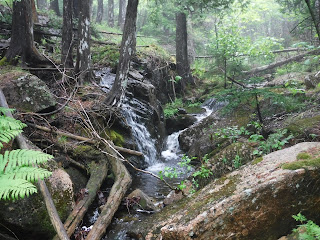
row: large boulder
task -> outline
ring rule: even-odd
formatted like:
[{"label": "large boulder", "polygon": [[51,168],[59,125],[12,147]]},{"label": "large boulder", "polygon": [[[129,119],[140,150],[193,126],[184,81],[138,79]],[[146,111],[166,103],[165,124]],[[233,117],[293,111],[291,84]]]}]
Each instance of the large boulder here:
[{"label": "large boulder", "polygon": [[311,164],[300,162],[301,169],[291,170],[286,170],[280,167],[284,164],[299,162],[297,155],[303,151],[312,153],[315,159],[319,159],[320,151],[320,142],[305,142],[283,150],[277,151],[263,157],[262,161],[249,164],[214,181],[198,192],[182,200],[179,204],[166,207],[163,211],[152,216],[145,221],[134,225],[131,235],[139,239],[189,240],[194,239],[202,240],[215,239],[257,239],[261,240],[276,239],[290,232],[296,223],[292,215],[301,212],[310,219],[319,220],[320,203],[319,199],[320,189],[317,185],[320,179],[320,172],[318,168],[310,166]]},{"label": "large boulder", "polygon": [[[20,239],[28,240],[37,239],[50,239],[55,235],[55,231],[51,223],[43,197],[39,189],[37,193],[23,199],[17,200],[15,202],[1,201],[0,210],[0,221],[1,225],[10,227]],[[72,181],[69,176],[64,170],[58,168],[52,171],[53,173],[50,178],[46,180],[46,183],[62,222],[64,222],[74,206],[74,197]]]},{"label": "large boulder", "polygon": [[187,128],[193,124],[197,121],[196,117],[193,116],[189,114],[177,114],[179,115],[175,115],[167,119],[166,120],[166,126],[167,134],[169,135],[173,133]]},{"label": "large boulder", "polygon": [[183,151],[188,153],[189,156],[203,156],[208,153],[212,151],[219,145],[225,140],[223,139],[214,137],[214,133],[219,129],[234,126],[242,127],[240,126],[246,126],[249,121],[249,117],[248,113],[237,112],[227,115],[223,116],[218,112],[213,112],[212,114],[198,123],[193,125],[187,129],[181,132],[179,136],[179,140],[180,146]]},{"label": "large boulder", "polygon": [[0,78],[0,87],[3,91],[9,105],[14,108],[22,111],[29,112],[43,112],[52,110],[55,106],[56,102],[54,97],[44,82],[37,77],[31,74],[23,72],[9,72],[4,74]]}]

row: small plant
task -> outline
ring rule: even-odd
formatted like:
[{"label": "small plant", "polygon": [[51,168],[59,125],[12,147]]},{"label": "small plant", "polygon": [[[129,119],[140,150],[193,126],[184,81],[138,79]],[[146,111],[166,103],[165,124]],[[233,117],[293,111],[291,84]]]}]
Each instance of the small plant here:
[{"label": "small plant", "polygon": [[169,118],[174,116],[174,115],[178,113],[178,108],[184,107],[183,106],[182,99],[178,99],[178,97],[174,102],[170,103],[167,103],[164,109],[164,112],[165,118]]},{"label": "small plant", "polygon": [[[52,156],[38,151],[22,149],[16,149],[18,150],[6,151],[4,154],[0,154],[0,199],[9,200],[14,200],[19,198],[23,198],[37,192],[37,189],[33,183],[38,179],[42,179],[51,175],[51,173],[45,169],[34,167],[34,164],[38,164],[46,162],[54,156]],[[20,121],[6,116],[8,111],[14,111],[4,108],[0,108],[0,151],[3,147],[2,142],[8,143],[22,132],[22,128],[27,126]]]},{"label": "small plant", "polygon": [[309,240],[320,239],[320,227],[312,221],[311,220],[307,220],[307,218],[300,213],[297,214],[292,216],[296,221],[301,223],[298,228],[297,228],[292,231],[299,234],[299,240]]},{"label": "small plant", "polygon": [[232,161],[233,167],[236,169],[240,168],[241,164],[242,166],[241,160],[242,160],[240,156],[238,155],[236,155],[234,159]]}]

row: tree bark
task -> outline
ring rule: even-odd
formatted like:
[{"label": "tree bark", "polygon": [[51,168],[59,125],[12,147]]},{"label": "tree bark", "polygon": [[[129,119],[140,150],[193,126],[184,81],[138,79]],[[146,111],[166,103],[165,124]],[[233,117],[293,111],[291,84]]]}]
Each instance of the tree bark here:
[{"label": "tree bark", "polygon": [[50,3],[50,7],[49,9],[54,11],[55,12],[57,16],[61,16],[60,10],[59,7],[59,1],[57,0],[51,0]]},{"label": "tree bark", "polygon": [[114,0],[108,0],[108,26],[110,27],[114,27]]},{"label": "tree bark", "polygon": [[62,37],[61,58],[61,64],[63,64],[64,68],[70,68],[74,67],[73,64],[73,58],[72,54],[73,44],[73,19],[72,15],[73,9],[73,1],[67,0],[63,0],[63,16]]},{"label": "tree bark", "polygon": [[319,43],[320,41],[320,29],[318,24],[317,23],[316,17],[314,12],[313,9],[314,9],[311,5],[310,0],[305,0],[306,3],[310,14],[312,18],[312,20],[314,24],[318,37]]},{"label": "tree bark", "polygon": [[38,23],[39,22],[38,15],[35,3],[35,0],[31,0],[32,14],[33,21],[34,23]]},{"label": "tree bark", "polygon": [[[73,234],[76,228],[81,222],[84,216],[88,210],[90,206],[94,200],[98,190],[99,190],[103,182],[107,175],[108,170],[107,163],[107,161],[96,164],[97,163],[92,163],[90,169],[90,178],[85,188],[89,191],[88,192],[84,197],[83,199],[79,201],[75,207],[74,207],[72,212],[68,217],[64,225],[65,228],[69,237]],[[52,239],[55,240],[59,240],[59,237],[57,235]]]},{"label": "tree bark", "polygon": [[79,84],[82,86],[85,80],[90,81],[92,74],[91,69],[91,53],[90,49],[91,45],[91,33],[90,29],[91,19],[91,13],[92,1],[88,0],[80,0],[79,4],[80,6],[78,29],[78,41],[77,58],[76,67],[75,71],[79,78]]},{"label": "tree bark", "polygon": [[[58,235],[61,240],[69,240],[69,238],[67,234],[61,221],[51,196],[45,183],[44,180],[40,179],[39,178],[38,182],[40,190],[44,198],[47,210],[48,213],[52,224]],[[17,142],[18,142],[20,148],[24,149],[28,149],[29,148],[27,143],[23,136],[20,133],[17,138]],[[2,107],[9,108],[5,97],[1,89],[0,90],[0,104]],[[9,117],[13,118],[11,112],[7,113]]]},{"label": "tree bark", "polygon": [[125,15],[126,1],[127,0],[119,0],[119,8],[118,23],[118,27],[119,25],[120,29],[123,29],[125,18],[124,20]]},{"label": "tree bark", "polygon": [[101,23],[102,22],[104,9],[103,8],[104,4],[103,6],[103,0],[98,0],[98,5],[97,12],[96,21],[97,23]]},{"label": "tree bark", "polygon": [[31,65],[35,65],[47,62],[45,58],[41,55],[39,53],[34,44],[33,25],[31,4],[31,0],[23,0],[19,1],[14,1],[13,5],[12,28],[10,46],[5,56],[10,63],[15,64],[19,61],[16,57],[21,56],[21,64],[24,65],[28,64]]},{"label": "tree bark", "polygon": [[187,41],[188,43],[187,30],[187,25],[186,14],[183,12],[180,12],[176,13],[176,57],[177,73],[182,79],[180,80],[181,90],[184,91],[186,87],[187,83],[194,84],[194,80],[190,72],[190,65],[188,59],[188,46]]},{"label": "tree bark", "polygon": [[136,31],[137,9],[139,0],[130,0],[127,7],[126,14],[124,29],[121,46],[119,63],[117,69],[116,78],[113,87],[108,95],[106,100],[106,104],[111,105],[117,105],[121,104],[122,97],[124,97],[127,85],[129,68],[130,68],[131,57],[135,54],[136,46]]},{"label": "tree bark", "polygon": [[43,10],[47,8],[47,0],[37,0],[37,8],[41,10]]},{"label": "tree bark", "polygon": [[74,18],[78,18],[79,16],[79,1],[81,0],[72,0],[73,2],[73,14]]}]

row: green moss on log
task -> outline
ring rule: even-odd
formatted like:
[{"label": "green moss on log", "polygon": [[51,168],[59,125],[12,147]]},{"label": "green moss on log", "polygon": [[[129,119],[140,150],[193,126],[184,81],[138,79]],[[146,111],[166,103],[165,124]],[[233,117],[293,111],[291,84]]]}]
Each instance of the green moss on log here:
[{"label": "green moss on log", "polygon": [[290,163],[285,163],[287,164],[282,165],[282,168],[288,170],[295,170],[305,168],[311,167],[320,168],[320,158],[318,158],[314,159],[302,160]]}]

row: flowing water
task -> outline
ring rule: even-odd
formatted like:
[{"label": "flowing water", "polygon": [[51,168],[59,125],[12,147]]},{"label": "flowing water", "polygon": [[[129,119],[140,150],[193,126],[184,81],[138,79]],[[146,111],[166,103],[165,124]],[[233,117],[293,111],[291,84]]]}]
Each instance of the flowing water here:
[{"label": "flowing water", "polygon": [[[129,126],[131,126],[133,136],[138,148],[144,155],[145,161],[148,166],[146,170],[151,172],[157,174],[166,167],[172,167],[177,168],[177,171],[185,171],[177,165],[183,155],[182,151],[180,150],[178,138],[180,133],[184,130],[176,132],[168,136],[164,148],[160,155],[157,151],[156,142],[151,136],[145,125],[148,120],[143,117],[149,110],[148,105],[143,103],[136,99],[130,99],[126,98],[123,103],[122,108],[123,115],[124,115]],[[159,180],[150,175],[138,172],[133,178],[132,190],[139,188],[148,195],[159,201],[163,200],[165,196],[171,190]],[[131,239],[126,237],[125,230],[128,226],[134,224],[135,221],[144,219],[147,215],[138,212],[128,218],[128,213],[118,213],[111,225],[107,230],[107,234],[104,239],[121,240]],[[204,103],[202,107],[206,110],[204,113],[195,115],[197,123],[222,107],[225,103],[219,103],[214,99],[210,99]],[[107,92],[111,89],[115,76],[109,69],[105,69],[96,73],[96,75],[102,77],[101,85]],[[169,180],[170,184],[175,185],[179,184],[181,180],[187,178],[188,172],[179,176],[179,178]],[[90,221],[92,225],[98,216],[98,209],[91,214]]]}]

